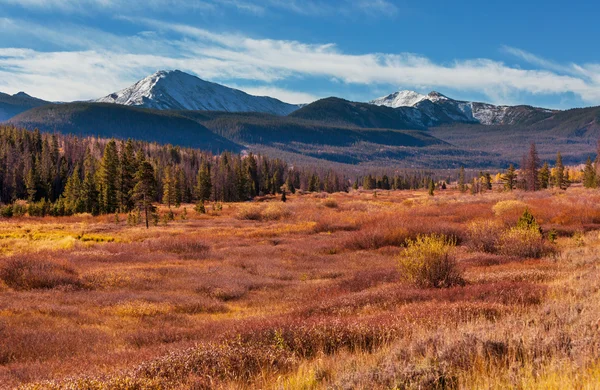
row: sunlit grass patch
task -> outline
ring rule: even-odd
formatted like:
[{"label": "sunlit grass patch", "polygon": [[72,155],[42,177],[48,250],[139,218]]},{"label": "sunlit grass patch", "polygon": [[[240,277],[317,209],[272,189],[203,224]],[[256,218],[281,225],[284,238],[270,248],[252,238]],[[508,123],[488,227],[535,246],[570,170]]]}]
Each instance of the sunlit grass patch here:
[{"label": "sunlit grass patch", "polygon": [[141,317],[163,315],[173,311],[173,306],[168,303],[157,303],[137,300],[135,301],[130,301],[113,306],[109,311],[113,314],[122,317]]}]

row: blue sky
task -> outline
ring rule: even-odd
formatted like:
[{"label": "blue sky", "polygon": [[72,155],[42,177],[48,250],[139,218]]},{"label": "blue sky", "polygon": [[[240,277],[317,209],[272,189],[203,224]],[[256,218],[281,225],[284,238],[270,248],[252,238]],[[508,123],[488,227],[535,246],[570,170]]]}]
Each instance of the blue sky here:
[{"label": "blue sky", "polygon": [[367,101],[405,88],[425,93],[436,90],[454,98],[484,101],[500,104],[527,104],[556,108],[600,105],[600,57],[594,41],[600,34],[600,23],[596,21],[600,6],[591,2],[527,1],[506,0],[501,2],[464,1],[322,0],[194,0],[0,0],[0,91],[11,93],[22,91],[44,99],[65,101],[97,98],[126,87],[158,69],[178,69],[258,95],[270,95],[293,103],[306,102],[322,97],[337,96],[356,101]]}]

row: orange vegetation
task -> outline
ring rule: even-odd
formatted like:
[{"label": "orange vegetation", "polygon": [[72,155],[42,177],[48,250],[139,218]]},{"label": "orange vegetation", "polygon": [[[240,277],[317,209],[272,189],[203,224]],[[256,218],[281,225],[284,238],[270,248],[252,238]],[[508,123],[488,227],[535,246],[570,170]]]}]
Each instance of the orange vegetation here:
[{"label": "orange vegetation", "polygon": [[[234,203],[198,215],[189,204],[174,210],[175,220],[152,227],[128,226],[125,216],[37,218],[23,217],[0,221],[0,379],[3,388],[45,389],[280,388],[296,389],[345,388],[594,388],[600,380],[600,319],[597,306],[600,292],[600,193],[571,187],[567,192],[461,194],[453,191],[439,191],[431,198],[426,192],[390,191],[340,193],[326,197],[310,194],[288,196],[288,202]],[[433,234],[452,242],[451,255],[462,281],[447,288],[423,288],[410,284],[399,265],[408,242]],[[543,229],[543,238],[523,236],[511,232],[526,206]],[[555,244],[547,238],[552,228],[558,233]]]}]

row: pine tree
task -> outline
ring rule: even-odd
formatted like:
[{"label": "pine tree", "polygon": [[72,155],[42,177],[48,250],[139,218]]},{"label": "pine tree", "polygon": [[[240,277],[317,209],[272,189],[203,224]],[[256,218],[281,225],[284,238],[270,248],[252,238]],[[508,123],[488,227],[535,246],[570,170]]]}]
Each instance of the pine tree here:
[{"label": "pine tree", "polygon": [[37,188],[37,176],[36,176],[34,168],[30,168],[25,178],[25,183],[28,196],[28,202],[32,202],[36,200]]},{"label": "pine tree", "polygon": [[287,178],[286,179],[285,186],[288,191],[290,191],[290,193],[295,194],[296,189],[293,183],[292,176],[292,172],[288,172]]},{"label": "pine tree", "polygon": [[126,212],[131,211],[134,205],[133,202],[133,189],[135,185],[135,177],[137,169],[137,163],[133,143],[131,139],[128,139],[125,145],[121,145],[120,161],[119,168],[119,204],[121,211]]},{"label": "pine tree", "polygon": [[486,190],[492,190],[492,181],[491,174],[488,172],[486,172],[484,176],[485,182]]},{"label": "pine tree", "polygon": [[473,195],[475,195],[479,193],[480,191],[480,187],[479,189],[480,182],[475,178],[473,178],[472,184],[470,189],[470,193]]},{"label": "pine tree", "polygon": [[247,173],[247,175],[250,183],[249,187],[250,193],[250,197],[252,198],[256,197],[259,193],[259,189],[258,170],[256,158],[251,152],[245,160]]},{"label": "pine tree", "polygon": [[430,180],[429,185],[428,192],[430,196],[434,196],[434,192],[435,186],[434,180]]},{"label": "pine tree", "polygon": [[562,157],[560,152],[558,152],[557,155],[554,173],[553,178],[553,185],[561,189],[566,189],[567,185],[567,181],[565,175],[565,171],[564,166],[562,161]]},{"label": "pine tree", "polygon": [[510,165],[506,172],[502,177],[502,181],[504,182],[504,186],[508,191],[512,191],[515,187],[517,179],[516,169],[515,169],[513,164],[510,164]]},{"label": "pine tree", "polygon": [[117,194],[118,186],[119,159],[115,140],[111,140],[106,145],[101,163],[100,176],[100,182],[102,202],[101,206],[103,212],[108,214],[113,213],[116,211],[119,205]]},{"label": "pine tree", "polygon": [[538,176],[539,176],[539,169],[540,161],[535,144],[536,143],[531,143],[529,152],[527,156],[524,160],[525,164],[522,168],[525,176],[526,189],[530,191],[536,191],[540,188]]},{"label": "pine tree", "polygon": [[85,211],[94,214],[99,213],[99,194],[96,187],[95,170],[95,161],[88,147],[85,154],[84,167],[85,171],[82,195]]},{"label": "pine tree", "polygon": [[314,173],[313,173],[310,178],[308,186],[308,191],[311,192],[316,192],[320,190],[320,185],[318,176]]},{"label": "pine tree", "polygon": [[236,196],[237,200],[246,201],[250,196],[250,192],[249,188],[250,186],[250,182],[247,170],[244,169],[243,163],[241,159],[237,158],[234,163],[234,167],[236,184]]},{"label": "pine tree", "polygon": [[597,186],[596,175],[595,170],[590,157],[588,157],[584,170],[583,184],[585,188],[596,188]]},{"label": "pine tree", "polygon": [[174,191],[175,193],[174,200],[175,208],[179,208],[182,202],[184,201],[185,187],[186,180],[185,179],[185,175],[182,168],[178,166],[175,171],[175,187]]},{"label": "pine tree", "polygon": [[173,176],[173,171],[171,166],[167,166],[164,171],[163,182],[163,203],[167,205],[170,210],[172,204],[175,204],[176,191],[175,190],[176,185],[175,180]]},{"label": "pine tree", "polygon": [[528,208],[526,208],[524,212],[517,222],[517,228],[527,230],[532,230],[537,231],[542,234],[542,230],[535,218],[530,212]]},{"label": "pine tree", "polygon": [[199,202],[203,202],[209,200],[211,195],[212,188],[212,184],[210,170],[210,165],[204,160],[202,162],[197,174],[197,183],[195,189],[196,198]]},{"label": "pine tree", "polygon": [[538,174],[538,181],[541,189],[546,189],[549,187],[550,171],[549,166],[547,162],[545,162]]},{"label": "pine tree", "polygon": [[465,171],[464,167],[461,166],[459,173],[458,183],[458,187],[461,192],[465,192],[466,190],[465,183]]},{"label": "pine tree", "polygon": [[134,187],[134,196],[139,208],[144,210],[146,228],[149,228],[149,212],[153,212],[152,199],[155,194],[155,188],[156,184],[154,174],[154,168],[149,162],[143,161],[139,166],[136,175],[136,183]]},{"label": "pine tree", "polygon": [[72,174],[67,181],[64,192],[64,196],[65,206],[71,213],[79,213],[83,212],[85,207],[83,195],[83,183],[81,182],[79,166],[76,166]]}]

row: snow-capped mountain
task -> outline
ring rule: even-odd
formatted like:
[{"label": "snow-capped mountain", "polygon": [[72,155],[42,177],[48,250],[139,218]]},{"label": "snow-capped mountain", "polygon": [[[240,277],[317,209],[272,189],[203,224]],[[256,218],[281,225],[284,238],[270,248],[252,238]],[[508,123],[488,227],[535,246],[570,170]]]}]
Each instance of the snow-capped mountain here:
[{"label": "snow-capped mountain", "polygon": [[390,95],[373,100],[370,104],[395,108],[412,107],[419,109],[423,115],[423,125],[428,126],[453,122],[476,123],[487,125],[513,125],[527,122],[534,119],[538,120],[552,115],[555,111],[546,109],[527,106],[497,106],[486,103],[455,100],[433,90],[426,96],[413,91],[400,91]]},{"label": "snow-capped mountain", "polygon": [[369,103],[381,106],[386,106],[394,108],[403,107],[410,107],[414,106],[418,103],[428,98],[428,96],[412,91],[404,90],[374,100]]},{"label": "snow-capped mountain", "polygon": [[300,108],[300,106],[286,103],[271,97],[250,95],[241,91],[203,80],[197,77],[177,70],[171,71],[159,71],[141,80],[127,88],[94,101],[157,109],[222,111],[233,112],[259,112],[280,115],[286,115]]}]

